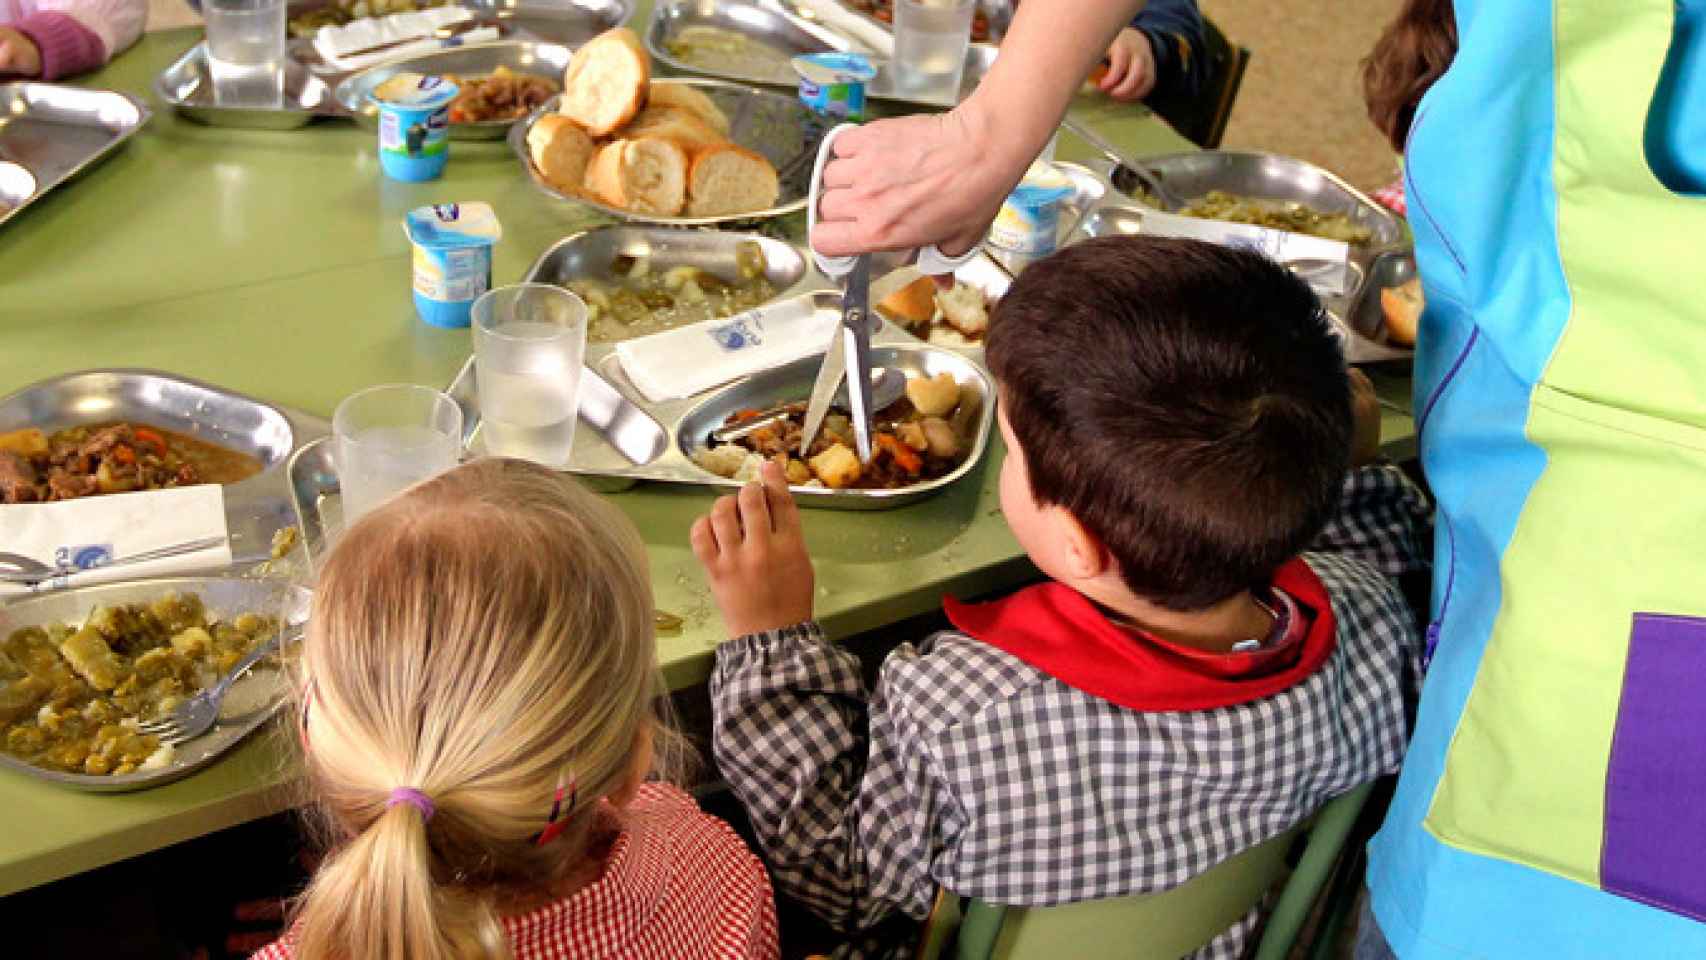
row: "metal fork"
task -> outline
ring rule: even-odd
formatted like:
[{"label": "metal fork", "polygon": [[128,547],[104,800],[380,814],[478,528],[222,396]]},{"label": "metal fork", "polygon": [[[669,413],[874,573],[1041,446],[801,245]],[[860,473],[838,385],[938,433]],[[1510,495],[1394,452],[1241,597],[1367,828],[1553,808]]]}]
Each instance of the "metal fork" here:
[{"label": "metal fork", "polygon": [[163,744],[177,745],[205,734],[215,725],[219,717],[223,700],[235,682],[243,676],[261,659],[280,649],[287,634],[293,640],[301,636],[303,627],[298,624],[286,627],[245,656],[217,683],[178,705],[169,715],[141,723],[137,728],[139,733],[158,737]]},{"label": "metal fork", "polygon": [[[15,569],[0,569],[0,582],[30,585],[58,576],[78,573],[82,570],[55,568],[30,557],[0,551],[0,567],[10,567]],[[115,558],[99,566],[99,568],[115,567],[192,553],[216,547],[226,541],[225,536],[214,536]]]}]

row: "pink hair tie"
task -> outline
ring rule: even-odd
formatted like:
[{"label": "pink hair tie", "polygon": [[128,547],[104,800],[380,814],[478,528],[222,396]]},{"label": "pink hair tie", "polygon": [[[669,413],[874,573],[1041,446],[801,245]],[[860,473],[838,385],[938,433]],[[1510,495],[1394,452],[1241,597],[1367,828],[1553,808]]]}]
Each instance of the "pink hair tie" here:
[{"label": "pink hair tie", "polygon": [[389,809],[399,804],[407,804],[417,809],[424,822],[429,820],[434,816],[435,806],[431,799],[424,793],[414,788],[406,787],[398,787],[391,791],[386,802],[386,808]]}]

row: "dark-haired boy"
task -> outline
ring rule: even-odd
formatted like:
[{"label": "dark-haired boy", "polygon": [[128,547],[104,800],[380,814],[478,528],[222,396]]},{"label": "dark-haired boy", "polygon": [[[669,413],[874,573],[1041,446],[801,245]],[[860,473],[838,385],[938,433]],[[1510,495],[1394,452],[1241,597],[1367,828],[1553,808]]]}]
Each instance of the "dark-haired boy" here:
[{"label": "dark-haired boy", "polygon": [[[730,633],[712,676],[715,757],[748,811],[778,886],[845,930],[868,926],[894,910],[922,919],[937,887],[999,903],[1038,906],[1165,890],[1303,820],[1328,799],[1398,767],[1421,643],[1415,622],[1393,578],[1422,565],[1423,500],[1395,467],[1375,465],[1379,415],[1366,380],[1349,374],[1315,296],[1285,269],[1257,254],[1179,240],[1119,237],[1075,245],[1024,272],[998,308],[986,351],[1001,392],[1000,425],[1009,451],[1000,480],[1003,511],[1019,542],[1050,581],[991,604],[946,606],[958,629],[892,652],[868,693],[855,658],[829,644],[811,618],[813,586],[796,510],[777,471],[717,505],[691,532]],[[1255,910],[1200,951],[1203,956],[1239,956],[1260,919]]]}]

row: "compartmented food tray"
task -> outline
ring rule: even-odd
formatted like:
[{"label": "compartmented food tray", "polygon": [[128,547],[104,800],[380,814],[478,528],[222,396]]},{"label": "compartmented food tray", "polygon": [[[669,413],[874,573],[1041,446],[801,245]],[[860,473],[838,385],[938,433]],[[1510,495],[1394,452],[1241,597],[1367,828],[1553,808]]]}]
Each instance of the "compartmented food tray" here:
[{"label": "compartmented food tray", "polygon": [[[679,71],[703,74],[728,80],[796,88],[799,77],[788,62],[795,55],[830,52],[868,52],[865,46],[822,22],[800,15],[786,2],[766,3],[759,0],[658,0],[643,39],[653,58]],[[952,106],[946,98],[921,97],[898,89],[892,70],[877,56],[878,75],[867,87],[867,97],[936,106]],[[970,44],[958,100],[969,94],[993,65],[998,49],[990,44]],[[684,32],[697,28],[715,28],[743,38],[739,49],[724,49],[721,45],[684,46]],[[875,26],[888,31],[888,25],[870,19]]]},{"label": "compartmented food tray", "polygon": [[796,212],[805,208],[813,162],[827,128],[824,120],[795,98],[772,91],[753,89],[729,81],[696,79],[658,79],[657,83],[690,85],[707,95],[730,120],[729,139],[737,145],[763,155],[777,171],[780,184],[779,200],[768,209],[711,217],[655,216],[610,206],[583,196],[566,194],[548,182],[534,166],[527,145],[527,133],[540,117],[555,112],[560,98],[554,98],[528,118],[511,126],[508,139],[512,149],[535,186],[544,194],[565,204],[591,207],[619,220],[673,226],[704,226],[752,223]]},{"label": "compartmented food tray", "polygon": [[33,82],[0,83],[0,225],[15,217],[39,198],[92,165],[133,136],[152,116],[148,108],[134,97],[114,91],[88,89]]},{"label": "compartmented food tray", "polygon": [[[465,77],[487,76],[502,67],[519,74],[530,74],[548,78],[560,87],[572,50],[561,44],[508,41],[460,47],[423,54],[366,69],[349,76],[336,86],[333,95],[340,109],[368,128],[377,126],[377,108],[369,101],[369,94],[388,79],[402,72],[436,75],[452,74]],[[450,123],[450,137],[454,140],[502,140],[515,120],[474,121]]]},{"label": "compartmented food tray", "polygon": [[[210,612],[228,617],[249,611],[277,617],[283,626],[305,622],[310,602],[310,591],[281,580],[204,577],[181,577],[97,585],[29,597],[0,607],[0,639],[22,628],[57,622],[76,624],[85,620],[97,607],[153,601],[169,591],[199,594]],[[0,767],[69,788],[90,792],[121,793],[157,786],[188,776],[212,763],[276,714],[284,701],[288,683],[282,670],[263,661],[230,688],[218,724],[205,735],[177,746],[172,760],[159,769],[109,776],[66,773],[39,767],[0,750]]]},{"label": "compartmented food tray", "polygon": [[[300,38],[290,41],[281,101],[277,107],[220,103],[210,76],[205,43],[197,43],[156,77],[155,90],[160,99],[191,119],[212,125],[267,129],[295,129],[318,118],[361,119],[372,114],[364,103],[358,111],[338,97],[339,82],[376,70],[396,69],[400,61],[343,73],[321,65],[316,73],[310,39]],[[503,39],[500,43],[448,48],[406,58],[414,60],[518,42],[572,49],[604,30],[625,24],[633,14],[633,0],[463,0],[459,3],[480,18],[499,21]],[[493,131],[484,125],[454,125],[452,139],[501,139],[506,123]],[[328,5],[319,1],[290,4],[289,14],[292,18]],[[499,55],[482,54],[475,57],[493,56],[489,70],[467,67],[466,73],[489,72],[501,64],[520,70],[520,63],[505,63]]]},{"label": "compartmented food tray", "polygon": [[234,570],[268,559],[276,531],[296,521],[284,482],[286,462],[295,447],[330,432],[329,423],[304,413],[289,411],[220,387],[158,371],[126,369],[106,369],[71,373],[35,383],[0,399],[0,433],[31,427],[50,432],[71,427],[125,421],[165,428],[254,457],[262,466],[261,472],[245,480],[222,487]]}]

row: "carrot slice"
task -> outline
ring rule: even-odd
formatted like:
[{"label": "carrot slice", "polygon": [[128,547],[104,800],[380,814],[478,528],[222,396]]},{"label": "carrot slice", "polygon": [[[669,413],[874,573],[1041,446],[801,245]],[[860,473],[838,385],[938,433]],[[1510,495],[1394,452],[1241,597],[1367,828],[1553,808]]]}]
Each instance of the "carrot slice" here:
[{"label": "carrot slice", "polygon": [[134,450],[130,447],[125,445],[117,445],[112,448],[112,455],[115,460],[122,464],[129,465],[133,465],[136,461]]},{"label": "carrot slice", "polygon": [[881,448],[887,450],[900,468],[910,475],[917,475],[921,471],[923,463],[918,454],[892,434],[886,433],[878,433],[875,438]]},{"label": "carrot slice", "polygon": [[162,435],[151,429],[139,426],[134,428],[134,435],[138,441],[153,446],[162,457],[166,452],[166,443]]}]

